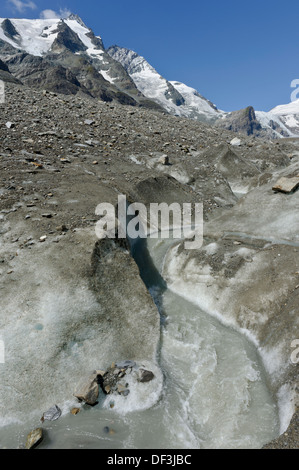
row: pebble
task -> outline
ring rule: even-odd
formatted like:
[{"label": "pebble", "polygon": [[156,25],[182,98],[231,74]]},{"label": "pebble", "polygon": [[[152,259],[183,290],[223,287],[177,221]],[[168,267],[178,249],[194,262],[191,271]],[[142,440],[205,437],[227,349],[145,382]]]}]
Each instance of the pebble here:
[{"label": "pebble", "polygon": [[13,128],[14,126],[14,124],[13,123],[9,121],[9,122],[6,123],[6,127],[9,129]]}]

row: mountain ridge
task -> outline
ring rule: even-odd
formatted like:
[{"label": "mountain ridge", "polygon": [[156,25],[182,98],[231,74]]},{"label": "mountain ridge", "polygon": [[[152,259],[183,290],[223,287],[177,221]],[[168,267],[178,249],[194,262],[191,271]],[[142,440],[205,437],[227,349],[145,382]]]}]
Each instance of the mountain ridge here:
[{"label": "mountain ridge", "polygon": [[105,49],[101,36],[95,34],[78,15],[73,13],[64,19],[18,19],[0,18],[0,58],[10,71],[1,71],[0,80],[17,80],[28,85],[43,87],[49,91],[70,94],[81,92],[108,102],[113,100],[126,105],[146,107],[177,116],[197,120],[248,135],[273,139],[288,137],[295,137],[299,135],[299,99],[296,104],[279,105],[269,112],[255,110],[252,106],[232,112],[223,111],[193,88],[181,82],[168,80],[162,76],[141,56],[137,52],[115,45]]}]

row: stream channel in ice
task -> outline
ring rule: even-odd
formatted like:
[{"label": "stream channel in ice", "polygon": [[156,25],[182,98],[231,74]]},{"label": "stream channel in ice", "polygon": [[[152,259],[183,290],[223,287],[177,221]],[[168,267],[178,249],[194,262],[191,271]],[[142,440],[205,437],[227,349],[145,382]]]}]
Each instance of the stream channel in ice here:
[{"label": "stream channel in ice", "polygon": [[[162,374],[155,370],[156,380],[148,384],[140,384],[133,380],[130,385],[131,393],[126,397],[116,397],[111,408],[112,397],[102,395],[96,407],[83,406],[81,412],[76,416],[70,415],[67,403],[60,420],[45,423],[46,436],[39,448],[66,449],[86,448],[99,449],[215,449],[259,448],[279,435],[279,422],[277,404],[267,387],[267,374],[255,346],[242,334],[223,325],[217,320],[168,289],[161,275],[164,257],[174,240],[148,238],[137,243],[132,248],[143,279],[158,306],[161,316],[161,341],[158,360]],[[24,445],[29,430],[27,422],[19,425],[7,426],[1,430],[0,447],[13,448]]]}]

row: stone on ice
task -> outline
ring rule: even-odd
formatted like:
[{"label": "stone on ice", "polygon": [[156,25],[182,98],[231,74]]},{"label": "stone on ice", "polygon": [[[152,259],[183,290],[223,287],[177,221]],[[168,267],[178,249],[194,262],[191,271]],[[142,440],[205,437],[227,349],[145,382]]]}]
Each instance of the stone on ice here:
[{"label": "stone on ice", "polygon": [[296,177],[281,177],[273,187],[273,191],[277,191],[285,193],[290,193],[296,190],[299,186],[299,176],[294,176]]}]

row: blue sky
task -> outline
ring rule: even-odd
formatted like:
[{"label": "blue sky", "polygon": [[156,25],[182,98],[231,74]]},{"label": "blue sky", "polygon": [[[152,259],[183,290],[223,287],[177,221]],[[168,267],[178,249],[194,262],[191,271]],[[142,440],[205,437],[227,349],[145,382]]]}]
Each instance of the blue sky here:
[{"label": "blue sky", "polygon": [[220,110],[231,111],[251,105],[256,109],[267,111],[277,105],[290,102],[292,80],[299,78],[299,1],[253,0],[248,2],[243,0],[210,1],[190,0],[153,0],[145,2],[134,0],[95,1],[87,0],[1,0],[0,17],[35,18],[55,12],[60,17],[70,12],[77,13],[96,34],[101,36],[106,47],[114,44],[134,50],[146,58],[151,65],[162,75],[169,80],[177,80],[195,88],[203,95],[217,105]]}]

